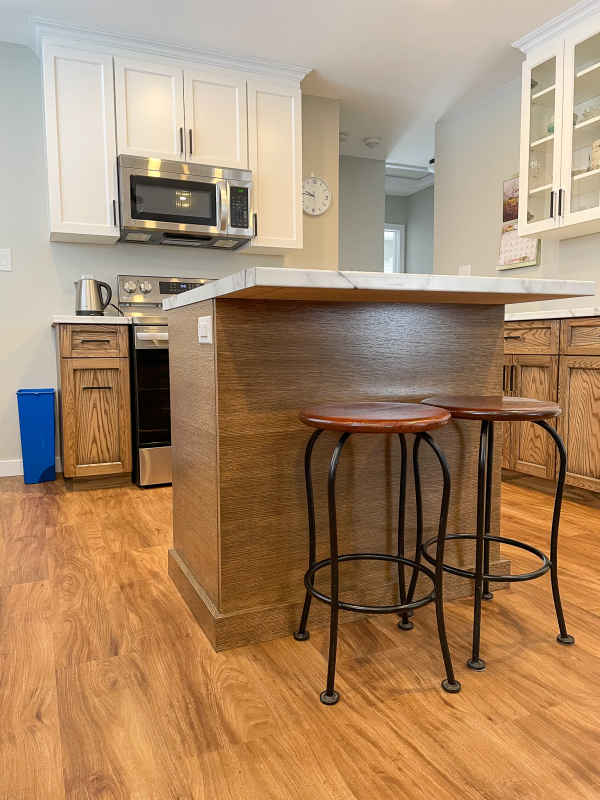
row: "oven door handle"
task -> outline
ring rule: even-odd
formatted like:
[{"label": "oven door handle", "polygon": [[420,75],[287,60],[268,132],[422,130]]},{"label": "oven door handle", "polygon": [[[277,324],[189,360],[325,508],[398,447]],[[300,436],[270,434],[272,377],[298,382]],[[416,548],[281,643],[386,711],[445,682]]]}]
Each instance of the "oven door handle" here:
[{"label": "oven door handle", "polygon": [[169,337],[169,332],[136,332],[136,336],[139,340],[146,341],[168,341]]}]

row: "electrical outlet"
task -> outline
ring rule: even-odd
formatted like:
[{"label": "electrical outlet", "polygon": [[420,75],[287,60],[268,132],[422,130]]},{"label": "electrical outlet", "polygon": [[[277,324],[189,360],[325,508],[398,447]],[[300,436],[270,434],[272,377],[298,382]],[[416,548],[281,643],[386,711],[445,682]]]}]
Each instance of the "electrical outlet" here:
[{"label": "electrical outlet", "polygon": [[198,337],[199,343],[208,343],[212,344],[213,339],[212,332],[212,316],[198,317]]},{"label": "electrical outlet", "polygon": [[12,271],[12,264],[11,249],[0,249],[0,271]]},{"label": "electrical outlet", "polygon": [[470,265],[465,265],[467,266],[461,266],[458,268],[458,272],[459,276],[470,276],[470,269],[471,269]]}]

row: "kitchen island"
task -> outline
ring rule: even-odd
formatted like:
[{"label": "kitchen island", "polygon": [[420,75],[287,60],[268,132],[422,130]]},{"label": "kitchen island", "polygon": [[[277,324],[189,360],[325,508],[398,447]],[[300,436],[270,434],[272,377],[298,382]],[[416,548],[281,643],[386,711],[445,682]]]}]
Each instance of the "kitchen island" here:
[{"label": "kitchen island", "polygon": [[[215,650],[221,650],[291,634],[297,628],[304,596],[303,575],[309,564],[303,451],[311,432],[299,422],[298,413],[303,406],[335,401],[417,401],[435,394],[502,394],[504,304],[594,295],[595,284],[590,282],[253,268],[164,301],[169,314],[173,472],[174,547],[169,554],[169,573]],[[348,440],[337,478],[340,552],[395,551],[400,450],[397,437],[361,435]],[[479,426],[455,421],[434,435],[448,457],[453,481],[448,533],[474,531]],[[364,604],[390,604],[397,601],[397,573],[388,563],[348,562],[341,567],[341,599]],[[326,431],[314,449],[313,462],[318,547],[317,560],[328,556],[326,473],[337,435]],[[421,454],[426,538],[435,535],[441,495],[441,476],[431,453]],[[472,583],[447,574],[445,590],[448,599],[470,594]],[[411,553],[415,535],[414,496],[409,475],[406,553]],[[495,497],[491,533],[499,531],[500,447],[495,452]],[[472,564],[472,551],[448,547],[451,562],[468,569]],[[315,601],[308,628],[326,624],[328,607]],[[509,569],[496,546],[491,551],[492,571]],[[318,576],[317,585],[327,590],[326,569]]]}]

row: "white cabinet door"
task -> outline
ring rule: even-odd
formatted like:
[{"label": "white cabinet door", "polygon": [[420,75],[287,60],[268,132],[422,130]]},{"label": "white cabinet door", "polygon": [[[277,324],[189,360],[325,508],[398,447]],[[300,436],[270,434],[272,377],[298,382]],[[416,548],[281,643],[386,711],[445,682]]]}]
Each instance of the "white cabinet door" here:
[{"label": "white cabinet door", "polygon": [[559,203],[562,209],[564,195],[561,191],[561,170],[563,115],[563,75],[564,41],[562,39],[536,51],[523,65],[520,169],[518,235],[533,236],[558,229],[560,225]]},{"label": "white cabinet door", "polygon": [[246,91],[246,80],[185,69],[184,74],[184,88],[187,162],[242,169],[248,169]]},{"label": "white cabinet door", "polygon": [[122,154],[181,161],[185,160],[183,88],[183,78],[182,69],[158,63],[134,61],[115,57],[115,88],[118,153]]},{"label": "white cabinet door", "polygon": [[301,94],[299,86],[278,85],[259,82],[248,82],[248,120],[249,166],[253,174],[254,205],[257,216],[257,236],[245,252],[251,252],[253,247],[287,249],[298,249],[302,247],[301,166],[302,149]]},{"label": "white cabinet door", "polygon": [[56,241],[94,241],[102,243],[114,243],[118,237],[114,205],[117,197],[117,181],[112,56],[47,45],[43,53],[44,99],[50,235],[50,239]]}]

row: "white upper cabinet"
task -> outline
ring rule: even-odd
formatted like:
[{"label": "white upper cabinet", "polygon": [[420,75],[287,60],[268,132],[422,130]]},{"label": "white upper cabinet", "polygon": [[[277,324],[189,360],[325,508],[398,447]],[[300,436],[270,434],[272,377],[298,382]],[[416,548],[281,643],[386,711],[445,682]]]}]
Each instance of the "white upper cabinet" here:
[{"label": "white upper cabinet", "polygon": [[248,94],[249,165],[253,176],[254,204],[256,215],[256,237],[246,252],[251,252],[253,248],[269,249],[302,249],[301,164],[302,135],[301,124],[301,93],[299,87],[248,81]]},{"label": "white upper cabinet", "polygon": [[44,77],[44,100],[48,187],[50,240],[114,243],[118,237],[116,218],[117,181],[112,57],[75,49],[50,46],[44,49],[43,61]]},{"label": "white upper cabinet", "polygon": [[519,218],[519,234],[544,238],[566,239],[600,231],[600,1],[578,6],[514,44],[528,54],[523,66],[523,84]]},{"label": "white upper cabinet", "polygon": [[117,145],[119,154],[132,155],[169,160],[185,160],[185,127],[183,93],[183,69],[163,64],[114,58],[117,131]]},{"label": "white upper cabinet", "polygon": [[184,74],[185,123],[186,129],[185,143],[188,162],[240,169],[248,169],[246,79],[186,69]]}]

